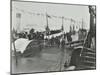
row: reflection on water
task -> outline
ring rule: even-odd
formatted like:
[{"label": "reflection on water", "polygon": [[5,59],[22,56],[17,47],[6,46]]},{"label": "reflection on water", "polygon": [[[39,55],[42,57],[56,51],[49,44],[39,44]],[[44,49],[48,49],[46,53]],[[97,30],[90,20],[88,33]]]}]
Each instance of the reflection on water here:
[{"label": "reflection on water", "polygon": [[43,53],[41,53],[41,54],[34,57],[26,57],[28,58],[21,57],[17,57],[17,59],[18,63],[16,65],[16,61],[14,55],[12,58],[12,72],[15,73],[23,73],[36,72],[47,72],[48,70],[48,69],[57,64],[58,61],[59,63],[60,52],[59,52],[55,54]]},{"label": "reflection on water", "polygon": [[[33,57],[17,57],[17,59],[18,63],[16,65],[16,61],[14,56],[12,56],[12,73],[27,73],[42,72],[46,72],[50,71],[48,72],[53,71],[60,71],[61,66],[60,62],[61,64],[61,57],[62,57],[61,53],[62,53],[60,48],[51,48],[47,49],[49,50],[45,49],[39,54]],[[68,52],[72,50],[67,51],[69,50],[67,50],[66,55],[64,58],[64,61],[67,61],[65,60],[69,58],[69,56],[70,52]]]}]

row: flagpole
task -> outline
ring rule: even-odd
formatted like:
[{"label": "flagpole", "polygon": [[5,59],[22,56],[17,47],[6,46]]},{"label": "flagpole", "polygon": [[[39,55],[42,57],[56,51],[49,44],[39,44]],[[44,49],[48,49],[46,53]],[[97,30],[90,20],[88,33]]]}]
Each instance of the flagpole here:
[{"label": "flagpole", "polygon": [[48,16],[46,11],[46,16],[47,28],[48,26]]},{"label": "flagpole", "polygon": [[[65,54],[62,50],[63,49],[65,49],[61,47],[61,53],[60,64],[60,71],[62,71],[64,62],[64,54]],[[62,28],[63,38],[61,39],[64,39],[64,31],[63,27],[64,21],[64,17],[62,15]],[[62,45],[61,44],[61,46],[62,46]]]},{"label": "flagpole", "polygon": [[[46,26],[47,24],[46,28],[48,27],[48,22],[47,11],[46,14]],[[47,28],[46,30],[46,38],[48,36],[47,33],[48,33]]]},{"label": "flagpole", "polygon": [[51,17],[49,16],[48,15],[46,11],[46,19],[47,25],[46,29],[48,36],[47,34],[49,40],[49,32],[50,30],[48,24],[48,17]]},{"label": "flagpole", "polygon": [[64,17],[62,15],[62,26],[63,38],[64,36],[64,27],[63,29],[64,21]]}]

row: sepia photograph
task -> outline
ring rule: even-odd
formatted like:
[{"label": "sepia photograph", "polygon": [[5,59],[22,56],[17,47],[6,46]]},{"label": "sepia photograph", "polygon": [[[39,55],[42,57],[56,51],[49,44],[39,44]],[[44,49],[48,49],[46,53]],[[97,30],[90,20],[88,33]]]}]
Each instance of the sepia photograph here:
[{"label": "sepia photograph", "polygon": [[39,73],[58,72],[86,70],[95,70],[96,68],[96,5],[87,5],[77,4],[57,3],[44,2],[28,1],[12,0],[11,3],[11,11],[10,9],[11,17],[11,26],[10,30],[11,32],[11,55],[10,53],[11,59],[11,74],[22,74]]}]

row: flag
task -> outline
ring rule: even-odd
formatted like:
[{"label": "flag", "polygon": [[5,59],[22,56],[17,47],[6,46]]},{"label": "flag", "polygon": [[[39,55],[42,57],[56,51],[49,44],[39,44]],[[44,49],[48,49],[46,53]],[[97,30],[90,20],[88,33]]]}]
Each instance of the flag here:
[{"label": "flag", "polygon": [[16,13],[16,17],[19,18],[21,18],[21,13]]},{"label": "flag", "polygon": [[51,16],[49,15],[46,16],[49,18],[51,18]]}]

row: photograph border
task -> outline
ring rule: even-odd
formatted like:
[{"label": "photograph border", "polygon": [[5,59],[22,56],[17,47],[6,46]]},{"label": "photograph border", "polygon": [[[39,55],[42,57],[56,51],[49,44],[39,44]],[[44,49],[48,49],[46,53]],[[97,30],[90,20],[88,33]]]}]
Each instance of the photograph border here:
[{"label": "photograph border", "polygon": [[[11,38],[12,34],[12,29],[11,31],[12,25],[12,1],[19,2],[25,2],[38,3],[52,4],[64,5],[68,5],[81,6],[95,6],[96,10],[96,26],[97,24],[97,5],[93,5],[89,4],[90,5],[86,4],[79,4],[67,3],[63,3],[49,2],[35,1],[28,1],[24,0],[26,1],[22,0],[10,0],[10,74],[13,75],[26,74],[32,74],[45,73],[59,72],[72,72],[70,71],[53,71],[47,72],[49,71],[45,72],[34,72],[24,73],[20,73],[12,74],[12,55],[11,57],[12,51],[11,52],[12,48],[12,41],[11,43],[12,39],[12,36]],[[96,66],[97,64],[97,44],[96,43],[97,43],[95,40],[96,49]],[[87,69],[85,70],[71,70],[74,71],[86,71]],[[97,31],[95,35],[96,39],[97,41]],[[97,66],[96,67],[95,69],[89,69],[87,70],[96,70]],[[95,30],[96,32],[97,27],[97,25]]]}]

